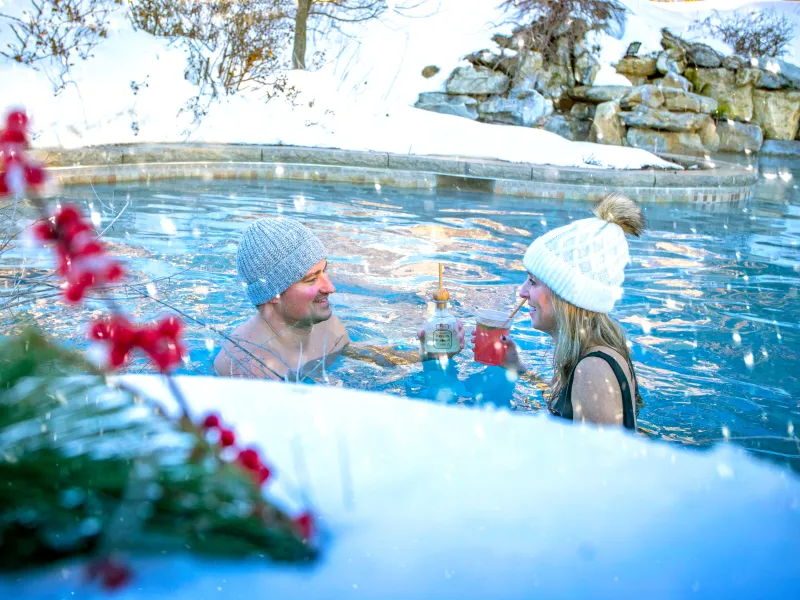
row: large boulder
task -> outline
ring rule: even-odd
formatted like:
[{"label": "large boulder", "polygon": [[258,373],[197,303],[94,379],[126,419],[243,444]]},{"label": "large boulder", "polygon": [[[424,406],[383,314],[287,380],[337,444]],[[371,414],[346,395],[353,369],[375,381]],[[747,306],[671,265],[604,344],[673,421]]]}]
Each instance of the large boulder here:
[{"label": "large boulder", "polygon": [[544,119],[543,128],[547,131],[554,133],[572,141],[585,141],[589,138],[591,125],[589,120],[575,118],[569,115],[553,114]]},{"label": "large boulder", "polygon": [[758,152],[761,148],[764,141],[763,135],[763,131],[759,125],[755,124],[748,124],[735,122],[731,120],[722,120],[717,125],[717,132],[719,136],[719,145],[718,150],[722,152],[735,152],[739,153],[747,151],[754,152]]},{"label": "large boulder", "polygon": [[557,100],[567,95],[569,90],[574,86],[575,81],[572,69],[562,65],[556,64],[552,64],[543,68],[534,75],[531,82],[534,89],[546,97]]},{"label": "large boulder", "polygon": [[723,57],[711,47],[705,44],[689,42],[673,34],[666,28],[662,28],[661,32],[662,36],[661,43],[662,47],[666,50],[672,50],[682,52],[685,56],[689,64],[701,67],[708,67],[713,68],[721,66]]},{"label": "large boulder", "polygon": [[437,92],[428,92],[419,94],[419,100],[413,105],[418,108],[435,112],[463,117],[474,120],[478,118],[477,104],[477,100],[468,96],[452,96],[445,93]]},{"label": "large boulder", "polygon": [[600,65],[588,49],[584,47],[583,53],[577,54],[573,63],[573,70],[576,83],[582,85],[592,85],[600,69]]},{"label": "large boulder", "polygon": [[620,112],[620,119],[629,127],[633,127],[676,132],[696,132],[705,127],[711,119],[708,115],[689,112],[675,113],[662,109],[653,109],[639,104],[632,112]]},{"label": "large boulder", "polygon": [[788,89],[792,87],[788,79],[779,73],[774,73],[768,70],[763,70],[757,86],[760,89],[777,90]]},{"label": "large boulder", "polygon": [[485,95],[502,94],[508,90],[510,78],[502,72],[497,72],[481,67],[476,68],[472,65],[467,66],[458,67],[454,70],[447,81],[446,88],[447,93],[453,95]]},{"label": "large boulder", "polygon": [[628,145],[653,152],[672,153],[701,153],[705,152],[700,136],[696,133],[685,133],[669,132],[638,128],[628,128],[626,138]]},{"label": "large boulder", "polygon": [[596,109],[596,105],[582,102],[577,102],[573,104],[569,115],[576,119],[589,120],[594,118]]},{"label": "large boulder", "polygon": [[656,66],[656,57],[652,56],[646,57],[625,57],[616,64],[615,68],[618,73],[628,76],[629,75],[640,77],[649,77],[654,75],[658,72]]},{"label": "large boulder", "polygon": [[794,91],[777,91],[755,90],[754,95],[754,120],[763,128],[766,139],[783,140],[794,140],[798,133],[798,127],[800,123],[800,92]]},{"label": "large boulder", "polygon": [[597,104],[606,102],[619,100],[629,93],[632,88],[625,86],[578,86],[570,90],[569,94],[572,99],[584,102],[589,102]]},{"label": "large boulder", "polygon": [[736,70],[744,67],[750,64],[750,62],[743,58],[735,55],[730,55],[732,56],[727,56],[722,59],[722,66],[723,68],[735,71]]},{"label": "large boulder", "polygon": [[744,86],[736,87],[736,77],[733,71],[722,68],[713,69],[701,68],[688,68],[685,75],[694,85],[696,93],[713,98],[718,101],[718,111],[722,116],[747,122],[753,120],[753,94],[754,86],[752,82]]},{"label": "large boulder", "polygon": [[763,70],[751,68],[742,68],[736,71],[734,80],[735,86],[740,87],[752,86],[757,87],[762,77]]},{"label": "large boulder", "polygon": [[486,49],[474,52],[462,58],[476,67],[483,67],[493,71],[499,71],[513,76],[516,65],[518,61],[516,56],[510,56],[503,54],[498,54]]},{"label": "large boulder", "polygon": [[715,68],[722,66],[722,56],[708,45],[700,43],[693,43],[687,48],[686,53],[687,59],[689,63],[698,67]]},{"label": "large boulder", "polygon": [[681,49],[674,48],[673,48],[660,52],[657,58],[656,65],[658,72],[665,74],[671,72],[679,74],[683,74],[686,68],[686,55]]},{"label": "large boulder", "polygon": [[529,90],[510,94],[509,98],[493,97],[483,102],[477,107],[481,120],[486,122],[497,123],[529,127],[535,125],[541,118],[553,113],[553,103],[535,91]]},{"label": "large boulder", "polygon": [[618,103],[613,101],[598,104],[591,127],[590,135],[589,139],[594,142],[603,144],[614,145],[623,145],[626,133],[623,125],[619,117],[620,111],[620,107]]},{"label": "large boulder", "polygon": [[539,72],[543,70],[543,57],[540,52],[526,51],[519,54],[517,59],[518,63],[515,70],[515,77],[517,81],[535,78]]},{"label": "large boulder", "polygon": [[758,59],[752,59],[751,66],[760,68],[766,71],[782,76],[788,83],[789,89],[800,90],[800,66],[778,59],[770,57],[765,57]]},{"label": "large boulder", "polygon": [[676,73],[669,72],[663,78],[657,81],[657,86],[664,88],[676,88],[688,92],[693,92],[694,88],[692,83],[686,78]]},{"label": "large boulder", "polygon": [[661,107],[664,103],[665,99],[661,89],[655,85],[644,85],[631,88],[629,92],[620,101],[620,107],[627,110],[637,105],[644,105],[653,108]]},{"label": "large boulder", "polygon": [[716,125],[713,120],[709,118],[697,132],[705,149],[714,152],[718,150],[720,142],[720,138],[717,129]]},{"label": "large boulder", "polygon": [[708,114],[712,114],[718,110],[718,102],[713,98],[688,92],[675,88],[662,88],[661,91],[665,101],[664,106],[667,110],[678,112],[692,112]]}]

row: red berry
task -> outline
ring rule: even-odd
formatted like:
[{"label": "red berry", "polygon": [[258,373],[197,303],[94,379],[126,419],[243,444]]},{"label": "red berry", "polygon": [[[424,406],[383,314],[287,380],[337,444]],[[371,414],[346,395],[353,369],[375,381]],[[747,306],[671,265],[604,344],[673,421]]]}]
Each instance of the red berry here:
[{"label": "red berry", "polygon": [[42,185],[45,180],[45,174],[43,169],[39,167],[25,166],[25,179],[28,185],[35,186]]},{"label": "red berry", "polygon": [[131,571],[124,564],[109,561],[102,574],[102,586],[106,589],[111,590],[115,590],[125,586],[131,580]]},{"label": "red berry", "polygon": [[124,271],[122,267],[116,262],[112,262],[108,267],[105,274],[105,278],[107,282],[112,283],[117,281],[123,277]]},{"label": "red berry", "polygon": [[293,520],[293,522],[300,536],[305,540],[309,540],[312,536],[314,532],[314,523],[313,518],[310,512],[305,512]]},{"label": "red berry", "polygon": [[260,458],[257,452],[253,449],[245,449],[240,452],[238,458],[239,463],[244,467],[255,472],[261,464]]},{"label": "red berry", "polygon": [[85,294],[88,286],[87,284],[81,281],[68,283],[65,289],[65,297],[68,302],[77,303],[83,300]]},{"label": "red berry", "polygon": [[220,429],[220,444],[224,447],[228,447],[234,445],[235,441],[235,435],[233,431],[225,429]]},{"label": "red berry", "polygon": [[25,144],[27,140],[24,131],[18,131],[7,129],[0,133],[0,143],[7,144]]},{"label": "red berry", "polygon": [[92,324],[89,335],[90,339],[98,340],[107,339],[110,335],[110,330],[108,322],[104,321],[97,321]]},{"label": "red berry", "polygon": [[76,208],[71,205],[64,205],[56,215],[56,227],[62,227],[66,225],[80,220],[80,216]]},{"label": "red berry", "polygon": [[86,577],[90,580],[94,580],[100,577],[102,587],[108,590],[115,590],[120,588],[127,584],[132,578],[132,572],[126,565],[118,561],[108,558],[102,558],[89,563],[86,568]]},{"label": "red berry", "polygon": [[262,485],[267,482],[271,475],[270,469],[266,465],[260,464],[257,472],[259,484]]},{"label": "red berry", "polygon": [[103,247],[98,241],[94,240],[90,240],[81,247],[79,248],[75,248],[74,254],[78,256],[84,256],[102,254],[103,252]]},{"label": "red berry", "polygon": [[217,414],[210,414],[205,417],[203,423],[203,427],[207,429],[217,428],[220,427],[220,420]]},{"label": "red berry", "polygon": [[182,328],[181,320],[174,316],[168,316],[160,321],[158,324],[158,328],[161,334],[173,337],[177,336],[180,332]]},{"label": "red berry", "polygon": [[9,113],[6,118],[6,129],[13,131],[26,131],[28,126],[28,117],[24,111],[17,110]]},{"label": "red berry", "polygon": [[34,234],[36,238],[41,241],[52,241],[57,239],[57,235],[49,221],[38,222],[34,229]]}]

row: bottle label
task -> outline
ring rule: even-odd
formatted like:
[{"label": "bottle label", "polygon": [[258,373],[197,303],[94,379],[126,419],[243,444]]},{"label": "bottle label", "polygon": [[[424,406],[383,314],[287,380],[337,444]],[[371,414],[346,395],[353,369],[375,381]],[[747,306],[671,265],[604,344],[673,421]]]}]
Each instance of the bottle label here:
[{"label": "bottle label", "polygon": [[453,332],[443,324],[439,324],[433,334],[433,344],[434,348],[447,350],[450,349],[453,343]]}]

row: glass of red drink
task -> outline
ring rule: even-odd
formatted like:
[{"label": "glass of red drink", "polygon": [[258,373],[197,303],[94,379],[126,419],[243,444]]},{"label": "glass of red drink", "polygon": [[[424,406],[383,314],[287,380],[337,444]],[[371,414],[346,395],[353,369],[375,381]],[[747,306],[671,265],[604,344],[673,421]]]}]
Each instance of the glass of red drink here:
[{"label": "glass of red drink", "polygon": [[506,325],[508,314],[498,311],[481,309],[477,311],[476,320],[474,355],[475,361],[486,365],[499,366],[505,361],[507,349],[501,338],[509,334],[510,329]]}]

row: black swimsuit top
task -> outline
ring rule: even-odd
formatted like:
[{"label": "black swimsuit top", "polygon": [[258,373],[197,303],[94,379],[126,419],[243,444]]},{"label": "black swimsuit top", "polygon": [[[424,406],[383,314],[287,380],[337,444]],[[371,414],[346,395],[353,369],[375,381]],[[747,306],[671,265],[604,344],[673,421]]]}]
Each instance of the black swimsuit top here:
[{"label": "black swimsuit top", "polygon": [[[615,358],[603,352],[597,351],[585,355],[581,360],[590,357],[597,357],[606,361],[612,369],[616,377],[621,392],[623,404],[623,426],[627,429],[635,430],[634,402],[626,376]],[[556,401],[549,409],[556,415],[573,421],[572,389],[576,366],[571,372],[567,385],[563,388]],[[635,382],[635,374],[631,372]]]}]

